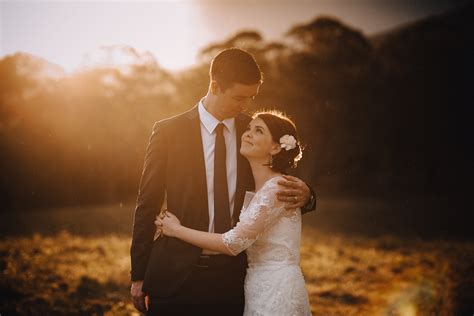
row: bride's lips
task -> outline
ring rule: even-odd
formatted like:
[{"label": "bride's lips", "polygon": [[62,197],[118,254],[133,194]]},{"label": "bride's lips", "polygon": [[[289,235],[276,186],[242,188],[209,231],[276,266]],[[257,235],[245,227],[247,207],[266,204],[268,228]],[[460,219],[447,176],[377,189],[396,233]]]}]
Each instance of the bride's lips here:
[{"label": "bride's lips", "polygon": [[244,140],[243,139],[242,143],[245,143],[249,145],[254,145],[248,141]]}]

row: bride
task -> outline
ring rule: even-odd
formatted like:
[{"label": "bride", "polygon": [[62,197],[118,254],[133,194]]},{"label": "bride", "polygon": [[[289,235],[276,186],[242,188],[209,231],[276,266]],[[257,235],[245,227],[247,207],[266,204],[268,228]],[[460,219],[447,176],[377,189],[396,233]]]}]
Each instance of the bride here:
[{"label": "bride", "polygon": [[285,210],[285,203],[275,198],[278,187],[277,181],[291,167],[295,167],[302,155],[295,125],[290,119],[280,112],[257,112],[242,136],[240,153],[247,158],[251,166],[257,192],[247,192],[239,221],[235,227],[223,234],[203,232],[184,227],[176,216],[166,210],[157,217],[155,223],[164,235],[177,238],[199,247],[234,256],[245,250],[248,258],[248,267],[245,282],[245,306],[244,315],[311,315],[308,297],[303,276],[299,265],[300,255],[301,209]]}]

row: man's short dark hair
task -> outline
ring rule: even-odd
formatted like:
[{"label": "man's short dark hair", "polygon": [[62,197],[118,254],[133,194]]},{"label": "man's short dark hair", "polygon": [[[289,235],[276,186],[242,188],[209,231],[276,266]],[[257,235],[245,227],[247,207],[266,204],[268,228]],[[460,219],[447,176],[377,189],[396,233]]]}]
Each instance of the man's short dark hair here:
[{"label": "man's short dark hair", "polygon": [[234,83],[249,85],[259,84],[263,82],[263,75],[254,57],[246,51],[242,49],[233,47],[233,48],[225,49],[216,55],[211,62],[210,71],[210,78],[218,83],[221,90],[224,91]]}]

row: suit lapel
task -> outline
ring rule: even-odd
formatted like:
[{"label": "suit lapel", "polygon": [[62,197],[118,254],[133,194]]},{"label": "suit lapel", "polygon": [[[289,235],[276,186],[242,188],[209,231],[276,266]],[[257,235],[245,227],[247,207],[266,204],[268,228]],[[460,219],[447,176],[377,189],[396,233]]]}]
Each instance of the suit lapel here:
[{"label": "suit lapel", "polygon": [[241,137],[250,120],[248,116],[240,114],[242,115],[237,116],[235,120],[236,128],[237,159],[237,180],[235,197],[233,215],[232,217],[234,226],[238,222],[246,191],[253,190],[254,182],[249,163],[248,163],[247,159],[240,154]]},{"label": "suit lapel", "polygon": [[196,196],[200,197],[199,200],[201,204],[199,208],[198,208],[201,212],[200,218],[205,220],[207,228],[209,225],[208,198],[207,191],[207,186],[206,173],[202,140],[200,122],[198,109],[198,105],[197,105],[188,112],[187,116],[189,120],[189,133],[188,137],[190,149],[189,163],[193,164],[192,169],[195,175],[194,179],[196,192]]}]

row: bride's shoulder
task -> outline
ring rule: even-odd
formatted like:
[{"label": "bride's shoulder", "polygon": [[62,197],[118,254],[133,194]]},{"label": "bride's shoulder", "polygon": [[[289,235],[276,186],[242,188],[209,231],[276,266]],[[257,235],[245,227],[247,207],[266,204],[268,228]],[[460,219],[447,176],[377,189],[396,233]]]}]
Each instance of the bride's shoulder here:
[{"label": "bride's shoulder", "polygon": [[284,179],[283,176],[276,176],[272,178],[266,181],[266,182],[259,191],[258,193],[261,193],[258,195],[269,197],[276,196],[276,194],[280,188],[280,186],[277,181]]},{"label": "bride's shoulder", "polygon": [[279,186],[278,181],[283,180],[285,180],[284,179],[283,175],[278,175],[268,180],[267,181],[264,185],[264,187],[269,188],[278,188]]},{"label": "bride's shoulder", "polygon": [[279,180],[284,179],[282,176],[276,176],[266,181],[259,191],[257,193],[254,198],[252,203],[256,209],[267,210],[271,209],[275,211],[280,209],[285,204],[279,200],[277,196],[278,191],[282,188],[280,186],[278,183]]}]

